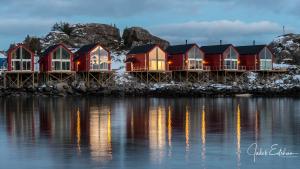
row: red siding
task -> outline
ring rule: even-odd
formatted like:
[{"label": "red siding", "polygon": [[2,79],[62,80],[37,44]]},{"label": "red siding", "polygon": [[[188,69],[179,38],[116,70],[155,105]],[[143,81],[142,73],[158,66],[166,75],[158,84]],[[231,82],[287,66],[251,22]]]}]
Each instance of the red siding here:
[{"label": "red siding", "polygon": [[[260,66],[258,55],[241,55],[240,60],[240,66],[242,66],[246,68],[246,70],[259,70]],[[257,62],[256,60],[257,58]]]},{"label": "red siding", "polygon": [[221,70],[221,67],[219,66],[223,65],[224,58],[223,58],[222,54],[205,54],[204,57],[205,65],[203,66],[209,66],[210,68],[210,70]]},{"label": "red siding", "polygon": [[18,45],[8,51],[7,61],[8,67],[7,71],[8,69],[8,71],[12,71],[12,52],[13,52],[18,49],[21,48],[25,49],[26,50],[31,54],[31,71],[34,71],[34,53],[23,45],[24,44],[18,44]]},{"label": "red siding", "polygon": [[[135,58],[135,62],[132,63],[132,66],[133,70],[139,70],[143,69],[144,70],[148,70],[148,53],[141,53],[143,54],[128,55],[127,58]],[[128,67],[127,71],[132,71],[131,68],[130,64],[128,63],[129,66]]]},{"label": "red siding", "polygon": [[176,54],[170,55],[169,53],[168,60],[169,64],[170,62],[169,69],[172,70],[184,70],[187,65],[185,62],[186,58],[185,54]]}]

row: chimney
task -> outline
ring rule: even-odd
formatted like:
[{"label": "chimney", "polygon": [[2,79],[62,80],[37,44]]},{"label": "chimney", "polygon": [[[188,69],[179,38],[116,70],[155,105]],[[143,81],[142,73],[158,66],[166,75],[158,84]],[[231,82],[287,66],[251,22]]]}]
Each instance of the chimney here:
[{"label": "chimney", "polygon": [[253,41],[253,46],[257,45],[256,44],[256,41],[254,39]]},{"label": "chimney", "polygon": [[222,40],[220,40],[220,47],[222,44]]}]

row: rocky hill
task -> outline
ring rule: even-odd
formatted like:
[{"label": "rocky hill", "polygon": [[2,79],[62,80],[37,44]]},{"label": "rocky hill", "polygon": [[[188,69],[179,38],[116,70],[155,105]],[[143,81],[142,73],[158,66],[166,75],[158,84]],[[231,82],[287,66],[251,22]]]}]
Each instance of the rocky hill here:
[{"label": "rocky hill", "polygon": [[284,62],[286,63],[300,65],[300,35],[298,34],[287,34],[275,38],[270,44],[269,47],[272,49],[276,56],[276,62]]},{"label": "rocky hill", "polygon": [[57,43],[62,42],[69,46],[70,47],[74,48],[78,48],[84,45],[92,43],[100,43],[105,46],[111,48],[117,48],[121,42],[121,38],[119,29],[114,26],[104,24],[100,24],[92,23],[90,24],[78,24],[72,25],[70,26],[70,30],[69,32],[65,32],[60,30],[56,30],[52,31],[49,33],[43,38],[41,38],[41,43],[43,48],[45,48],[53,44]]},{"label": "rocky hill", "polygon": [[[43,37],[39,37],[40,41],[41,48],[44,49],[54,44],[59,43],[65,43],[68,47],[73,48],[79,48],[84,45],[94,43],[99,43],[106,47],[115,51],[122,51],[130,49],[135,46],[138,45],[150,43],[156,43],[160,45],[165,49],[169,44],[169,42],[153,35],[148,31],[139,27],[125,28],[122,38],[120,34],[120,29],[113,25],[100,24],[96,23],[84,24],[79,24],[71,25],[67,23],[62,23],[53,25],[52,31]],[[27,39],[31,39],[28,36]]]},{"label": "rocky hill", "polygon": [[169,42],[153,35],[148,31],[140,27],[132,27],[130,28],[126,28],[124,31],[122,38],[124,40],[124,44],[127,48],[131,48],[138,45],[150,43],[154,43],[159,45],[163,48],[167,48],[169,46]]}]

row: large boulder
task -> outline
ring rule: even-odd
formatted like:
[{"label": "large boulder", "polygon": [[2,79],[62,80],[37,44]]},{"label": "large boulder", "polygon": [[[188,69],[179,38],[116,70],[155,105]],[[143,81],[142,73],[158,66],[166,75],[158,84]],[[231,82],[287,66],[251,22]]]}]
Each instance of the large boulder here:
[{"label": "large boulder", "polygon": [[132,48],[132,47],[140,45],[145,44],[151,43],[160,45],[164,49],[169,46],[169,42],[153,35],[148,31],[140,27],[130,27],[132,28],[127,28],[124,30],[122,38],[124,42],[125,47],[128,49]]},{"label": "large boulder", "polygon": [[269,46],[273,51],[275,54],[277,63],[278,62],[285,62],[287,63],[300,65],[300,34],[285,34],[287,35],[283,35],[276,38],[271,42]]}]

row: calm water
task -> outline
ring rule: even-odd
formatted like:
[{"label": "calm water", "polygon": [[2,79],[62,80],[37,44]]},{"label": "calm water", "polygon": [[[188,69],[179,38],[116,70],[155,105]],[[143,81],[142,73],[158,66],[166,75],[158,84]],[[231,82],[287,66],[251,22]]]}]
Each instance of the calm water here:
[{"label": "calm water", "polygon": [[278,148],[284,148],[295,153],[300,153],[300,99],[290,98],[225,98],[211,99],[203,98],[198,99],[184,98],[172,99],[150,98],[131,98],[127,99],[115,98],[89,98],[0,98],[0,168],[6,169],[61,168],[125,168],[153,169],[160,168],[193,168],[197,169],[204,168],[212,169],[221,168],[281,168],[298,168],[300,164],[300,157],[257,156],[254,164],[254,157],[248,154],[247,150],[252,143],[257,143],[258,147],[269,149],[274,144],[278,144]]}]

